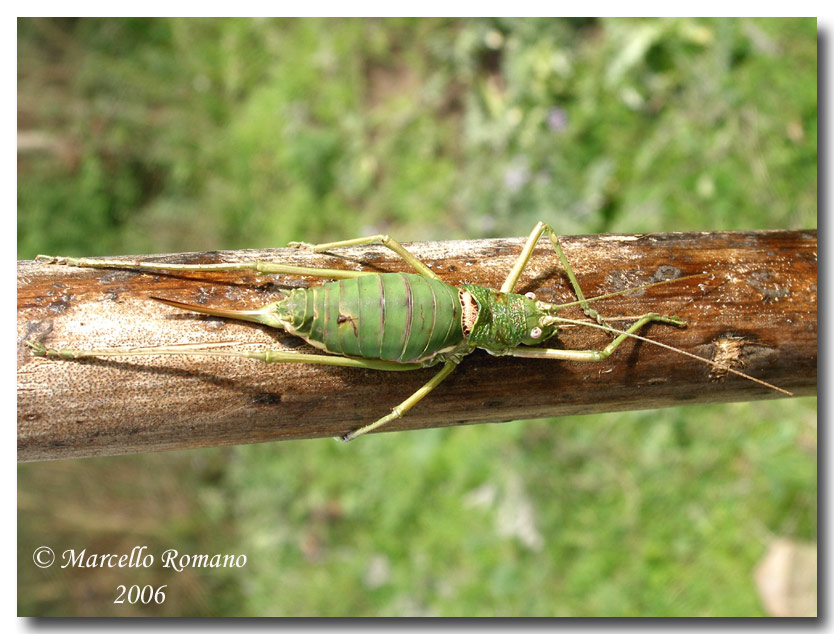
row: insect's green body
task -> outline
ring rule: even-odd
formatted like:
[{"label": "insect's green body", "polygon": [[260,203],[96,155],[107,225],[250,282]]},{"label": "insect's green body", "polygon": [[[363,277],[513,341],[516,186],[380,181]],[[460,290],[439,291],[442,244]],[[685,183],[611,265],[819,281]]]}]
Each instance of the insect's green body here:
[{"label": "insect's green body", "polygon": [[[378,421],[342,436],[346,441],[378,428],[403,415],[447,377],[466,355],[478,347],[496,355],[571,361],[598,362],[608,357],[628,337],[642,338],[634,333],[650,322],[685,326],[680,318],[649,313],[641,316],[626,330],[613,329],[588,303],[552,229],[544,223],[537,223],[500,290],[472,284],[457,287],[443,282],[433,271],[389,236],[381,235],[320,245],[292,243],[323,252],[335,247],[381,243],[396,252],[418,273],[382,273],[309,268],[260,261],[201,265],[41,256],[37,260],[73,266],[131,269],[149,271],[208,271],[253,270],[259,273],[312,276],[337,280],[308,288],[296,288],[280,300],[255,310],[232,310],[191,305],[168,299],[156,298],[169,305],[208,314],[257,322],[288,331],[331,355],[314,355],[282,350],[218,350],[211,346],[96,349],[50,348],[40,342],[27,342],[38,356],[67,359],[120,356],[180,354],[253,358],[265,362],[306,363],[392,371],[413,370],[443,362],[443,367],[432,379]],[[558,311],[565,306],[536,300],[532,294],[519,295],[512,292],[543,233],[548,233],[554,251],[561,261],[579,301],[575,302],[596,324],[558,317]],[[534,346],[556,335],[560,323],[594,326],[617,336],[600,350],[575,350]],[[764,383],[728,367],[721,368],[758,382]],[[681,355],[696,356],[676,349]],[[715,366],[715,362],[695,357]]]},{"label": "insect's green body", "polygon": [[[438,280],[415,274],[401,273],[383,273],[326,283],[315,287],[293,289],[285,299],[270,305],[251,319],[283,329],[330,353],[351,357],[418,364],[429,366],[453,356],[460,356],[477,347],[498,353],[514,348],[523,343],[538,343],[548,336],[531,339],[530,332],[540,326],[541,311],[534,300],[518,294],[500,292],[482,286],[467,284],[458,288]],[[554,335],[556,327],[548,328]]]},{"label": "insect's green body", "polygon": [[430,365],[439,355],[457,350],[464,342],[460,293],[454,286],[415,274],[387,273],[331,282],[307,289],[294,289],[287,298],[275,304],[275,317],[287,332],[304,338],[308,343],[332,353],[351,357]]}]

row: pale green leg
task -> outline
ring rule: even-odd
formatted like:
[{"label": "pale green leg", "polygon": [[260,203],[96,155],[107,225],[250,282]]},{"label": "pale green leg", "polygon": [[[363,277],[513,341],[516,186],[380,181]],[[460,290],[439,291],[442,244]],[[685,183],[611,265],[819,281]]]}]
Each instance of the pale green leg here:
[{"label": "pale green leg", "polygon": [[408,371],[422,369],[423,365],[416,363],[401,363],[390,361],[362,359],[325,355],[299,353],[273,349],[260,351],[220,350],[214,347],[227,344],[191,344],[151,347],[130,347],[83,350],[67,348],[50,348],[39,342],[25,341],[26,345],[32,348],[35,355],[50,358],[71,359],[119,357],[154,356],[160,355],[228,357],[247,358],[267,363],[299,363],[325,365],[389,371]]},{"label": "pale green leg", "polygon": [[547,232],[553,248],[567,274],[580,305],[584,313],[601,324],[607,325],[599,313],[591,308],[580,286],[572,268],[564,253],[555,233],[551,227],[543,222],[539,222],[532,231],[520,255],[501,288],[501,292],[507,293],[512,291],[531,257],[536,245],[543,234]]},{"label": "pale green leg", "polygon": [[268,262],[250,261],[235,263],[197,264],[177,264],[167,263],[90,258],[76,258],[59,256],[37,255],[36,261],[69,266],[89,268],[106,268],[135,270],[155,272],[204,272],[250,270],[265,274],[283,274],[309,276],[330,279],[346,279],[373,274],[369,272],[303,267]]},{"label": "pale green leg", "polygon": [[[48,358],[73,359],[115,357],[155,356],[159,355],[229,357],[246,358],[268,363],[303,363],[388,371],[410,371],[425,368],[420,364],[312,354],[307,354],[278,350],[251,351],[229,350],[218,350],[207,344],[187,344],[176,346],[167,346],[136,348],[129,347],[82,350],[67,348],[50,348],[39,342],[25,341],[26,345],[32,348],[35,355]],[[445,379],[460,362],[456,360],[451,360],[446,362],[443,368],[427,383],[399,405],[389,414],[373,423],[345,435],[341,439],[346,442],[376,429],[395,419],[400,418]]]},{"label": "pale green leg", "polygon": [[427,395],[445,379],[457,366],[459,362],[458,360],[448,360],[437,374],[423,386],[392,410],[392,412],[384,417],[368,425],[344,435],[341,440],[347,442],[367,433],[379,428],[391,421],[401,417]]},{"label": "pale green leg", "polygon": [[421,275],[434,279],[440,279],[439,276],[415,256],[404,248],[401,243],[385,234],[379,234],[372,236],[352,239],[328,243],[314,244],[303,242],[290,242],[288,246],[296,248],[307,248],[317,253],[328,251],[333,248],[374,244],[381,244],[396,253]]},{"label": "pale green leg", "polygon": [[[683,321],[675,317],[670,317],[652,313],[644,315],[625,331],[617,331],[619,335],[601,350],[568,350],[548,348],[517,348],[508,350],[505,355],[518,357],[565,360],[587,362],[597,362],[606,359],[627,339],[647,324],[653,322],[660,322],[678,326],[684,325]],[[607,326],[603,326],[603,330],[616,330]],[[582,323],[572,320],[562,320],[571,323]]]},{"label": "pale green leg", "polygon": [[[26,341],[26,345],[32,348],[35,355],[49,358],[72,359],[169,355],[178,356],[201,356],[246,358],[268,363],[303,363],[388,371],[411,371],[423,368],[422,364],[362,359],[324,355],[298,353],[279,350],[250,351],[213,349],[212,345],[200,344],[186,344],[178,346],[167,346],[136,348],[129,347],[82,350],[67,348],[50,348],[39,342]],[[342,441],[348,441],[374,430],[393,420],[401,417],[428,394],[450,374],[458,364],[459,360],[449,360],[435,376],[403,402],[393,409],[391,413],[373,423],[342,436]]]}]

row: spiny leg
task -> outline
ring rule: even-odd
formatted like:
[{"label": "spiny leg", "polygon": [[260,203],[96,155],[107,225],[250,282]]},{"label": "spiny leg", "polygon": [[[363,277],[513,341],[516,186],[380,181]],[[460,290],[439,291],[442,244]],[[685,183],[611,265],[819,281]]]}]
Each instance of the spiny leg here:
[{"label": "spiny leg", "polygon": [[373,274],[369,272],[303,267],[258,261],[248,261],[233,263],[199,264],[179,264],[141,261],[137,260],[121,260],[90,258],[76,258],[60,256],[39,255],[34,259],[40,262],[86,268],[106,268],[161,272],[205,272],[251,270],[265,274],[283,274],[307,276],[330,279],[346,279]]},{"label": "spiny leg", "polygon": [[317,244],[312,244],[304,242],[290,242],[288,246],[296,248],[307,248],[317,253],[328,251],[333,248],[374,244],[381,244],[396,253],[421,275],[434,279],[440,279],[438,275],[434,272],[424,263],[411,253],[404,248],[401,243],[386,234],[379,234],[377,235],[334,242]]},{"label": "spiny leg", "polygon": [[[608,326],[603,326],[604,330],[619,332],[618,336],[602,349],[598,350],[568,350],[548,348],[517,348],[508,350],[504,355],[520,357],[565,360],[588,362],[598,362],[607,358],[627,339],[647,324],[653,322],[660,322],[682,327],[686,323],[678,318],[651,313],[640,317],[634,324],[624,331],[618,331]],[[572,320],[558,320],[570,323],[582,323]]]},{"label": "spiny leg", "polygon": [[444,365],[442,369],[429,381],[404,401],[394,408],[391,413],[370,424],[359,429],[348,433],[343,436],[342,440],[346,442],[354,439],[371,431],[375,430],[393,420],[401,417],[435,388],[455,369],[459,362],[458,360],[448,360]]},{"label": "spiny leg", "polygon": [[236,350],[220,350],[215,348],[229,343],[207,344],[187,344],[151,347],[123,347],[82,350],[70,348],[51,348],[40,342],[26,341],[26,345],[32,348],[35,355],[50,358],[71,359],[150,356],[163,355],[186,356],[233,357],[251,359],[267,363],[300,363],[358,368],[388,371],[409,371],[423,368],[422,364],[387,361],[302,353],[271,349],[258,351]]},{"label": "spiny leg", "polygon": [[542,222],[538,222],[531,233],[522,251],[500,290],[505,293],[512,292],[522,272],[529,262],[536,245],[543,234],[548,233],[553,249],[560,261],[567,274],[580,305],[584,313],[602,325],[607,325],[601,315],[590,306],[580,286],[572,268],[563,251],[556,234],[550,226]]}]

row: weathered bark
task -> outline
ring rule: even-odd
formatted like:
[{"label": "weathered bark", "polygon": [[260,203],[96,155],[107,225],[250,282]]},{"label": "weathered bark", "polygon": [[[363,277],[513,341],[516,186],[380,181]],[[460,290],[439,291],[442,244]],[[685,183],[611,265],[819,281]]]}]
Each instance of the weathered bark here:
[{"label": "weathered bark", "polygon": [[[310,278],[233,273],[153,274],[114,270],[92,270],[24,261],[18,263],[18,456],[20,460],[52,459],[339,435],[383,416],[437,372],[437,368],[396,373],[294,364],[264,364],[249,360],[196,357],[144,357],[66,361],[36,358],[23,341],[40,340],[52,347],[92,348],[228,341],[251,348],[280,347],[315,352],[297,339],[266,327],[185,313],[148,299],[151,294],[209,306],[253,308],[276,300],[279,286],[320,283]],[[645,284],[670,276],[705,275],[598,302],[595,306],[604,315],[635,316],[648,312],[679,315],[689,323],[685,330],[654,323],[640,334],[709,359],[717,355],[743,371],[801,396],[816,393],[816,232],[741,232],[567,237],[561,242],[588,297]],[[780,397],[778,392],[645,342],[628,341],[609,359],[598,364],[493,357],[477,350],[439,387],[402,419],[385,426],[386,431],[561,415]],[[452,285],[470,282],[499,288],[524,243],[522,238],[414,244],[407,246]],[[148,259],[195,263],[257,259],[297,265],[387,271],[409,271],[404,262],[381,246],[337,250],[338,255],[314,255],[290,249],[154,256]],[[515,291],[534,291],[539,299],[562,303],[574,300],[570,285],[546,239],[541,241]],[[599,348],[611,340],[609,334],[574,326],[561,331],[556,345],[576,349]],[[583,318],[578,308],[565,308],[562,316]]]}]

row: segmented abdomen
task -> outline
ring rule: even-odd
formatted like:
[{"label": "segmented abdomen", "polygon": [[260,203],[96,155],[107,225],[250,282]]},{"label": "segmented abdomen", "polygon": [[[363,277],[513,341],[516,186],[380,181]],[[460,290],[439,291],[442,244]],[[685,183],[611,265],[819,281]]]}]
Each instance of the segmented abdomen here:
[{"label": "segmented abdomen", "polygon": [[405,362],[420,362],[431,358],[439,352],[458,346],[463,340],[461,321],[461,306],[458,289],[442,282],[414,274],[386,273],[331,282],[308,289],[296,289],[280,305],[287,310],[292,332],[332,353],[354,357]]}]

